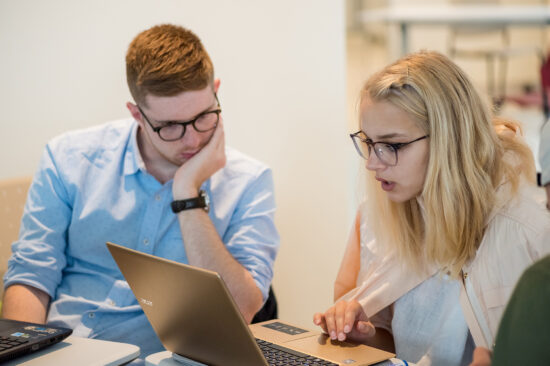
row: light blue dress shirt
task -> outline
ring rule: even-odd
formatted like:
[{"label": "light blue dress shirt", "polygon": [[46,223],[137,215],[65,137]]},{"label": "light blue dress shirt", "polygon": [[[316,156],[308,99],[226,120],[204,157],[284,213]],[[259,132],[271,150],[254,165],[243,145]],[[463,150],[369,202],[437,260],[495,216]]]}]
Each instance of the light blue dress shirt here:
[{"label": "light blue dress shirt", "polygon": [[[96,338],[136,344],[141,347],[141,359],[163,348],[106,247],[105,242],[109,241],[147,253],[184,263],[188,263],[177,218],[171,211],[172,181],[161,184],[147,172],[140,156],[136,138],[137,124],[132,120],[122,120],[83,130],[67,133],[54,139],[47,145],[31,187],[24,211],[19,238],[12,246],[13,253],[4,277],[5,287],[15,284],[26,284],[46,292],[52,299],[48,315],[48,323],[72,328],[75,336]],[[227,165],[202,185],[210,197],[210,217],[229,252],[251,273],[265,300],[273,275],[273,265],[279,246],[279,237],[274,224],[275,203],[274,199],[272,173],[266,166],[233,149],[227,148]]]}]

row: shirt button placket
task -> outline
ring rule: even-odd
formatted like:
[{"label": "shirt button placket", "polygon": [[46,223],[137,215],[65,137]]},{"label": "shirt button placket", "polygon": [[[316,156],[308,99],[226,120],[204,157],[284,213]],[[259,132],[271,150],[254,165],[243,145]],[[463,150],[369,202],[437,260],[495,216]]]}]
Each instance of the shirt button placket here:
[{"label": "shirt button placket", "polygon": [[141,250],[147,253],[152,253],[152,243],[154,243],[155,238],[157,234],[160,217],[162,213],[163,196],[161,191],[158,191],[149,199],[148,204],[144,218],[144,222],[143,228],[141,232],[140,238],[141,242]]}]

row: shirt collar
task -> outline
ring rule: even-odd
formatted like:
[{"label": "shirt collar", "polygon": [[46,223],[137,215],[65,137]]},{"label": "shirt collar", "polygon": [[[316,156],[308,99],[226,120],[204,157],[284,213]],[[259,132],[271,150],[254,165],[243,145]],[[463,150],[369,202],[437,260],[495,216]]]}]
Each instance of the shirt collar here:
[{"label": "shirt collar", "polygon": [[137,134],[139,126],[135,120],[131,131],[127,149],[125,154],[123,171],[125,175],[131,175],[136,173],[140,170],[145,170],[145,165],[140,153],[139,148],[137,141]]}]

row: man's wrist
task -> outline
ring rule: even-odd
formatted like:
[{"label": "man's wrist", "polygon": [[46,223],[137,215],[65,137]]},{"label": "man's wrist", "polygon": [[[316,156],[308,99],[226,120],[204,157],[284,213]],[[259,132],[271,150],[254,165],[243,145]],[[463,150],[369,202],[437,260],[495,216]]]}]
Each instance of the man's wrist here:
[{"label": "man's wrist", "polygon": [[200,190],[197,195],[197,196],[181,200],[175,200],[171,202],[171,208],[174,214],[178,214],[179,212],[191,209],[196,209],[201,208],[208,212],[209,210],[209,199],[207,194],[204,190]]},{"label": "man's wrist", "polygon": [[194,188],[191,187],[187,188],[182,188],[175,190],[173,190],[173,199],[176,200],[183,200],[193,198],[198,196],[199,194],[199,188]]}]

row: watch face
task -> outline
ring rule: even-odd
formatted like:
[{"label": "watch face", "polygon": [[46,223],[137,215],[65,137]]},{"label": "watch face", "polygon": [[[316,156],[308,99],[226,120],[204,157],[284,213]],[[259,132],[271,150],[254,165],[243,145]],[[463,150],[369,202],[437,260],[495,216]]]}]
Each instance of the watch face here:
[{"label": "watch face", "polygon": [[208,195],[205,190],[202,190],[199,192],[200,196],[204,198],[205,205],[204,209],[208,212],[209,210],[210,200]]}]

